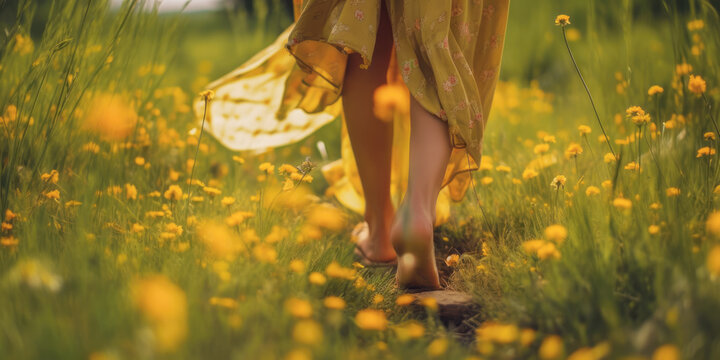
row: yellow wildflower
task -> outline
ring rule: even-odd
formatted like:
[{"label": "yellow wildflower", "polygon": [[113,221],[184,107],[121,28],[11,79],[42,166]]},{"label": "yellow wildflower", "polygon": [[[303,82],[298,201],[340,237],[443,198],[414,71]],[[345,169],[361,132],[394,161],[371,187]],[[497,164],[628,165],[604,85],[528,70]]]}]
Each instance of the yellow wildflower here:
[{"label": "yellow wildflower", "polygon": [[710,141],[714,141],[716,138],[716,136],[714,132],[705,132],[703,136],[704,139]]},{"label": "yellow wildflower", "polygon": [[327,280],[325,276],[321,273],[317,272],[313,272],[309,274],[308,279],[311,284],[317,285],[321,285],[325,284]]},{"label": "yellow wildflower", "polygon": [[181,200],[183,193],[182,189],[177,185],[170,185],[164,194],[164,198],[172,201],[176,201]]},{"label": "yellow wildflower", "polygon": [[558,15],[555,20],[555,25],[559,26],[564,27],[570,24],[571,24],[569,16],[561,14],[562,15]]},{"label": "yellow wildflower", "polygon": [[565,157],[568,159],[576,157],[581,154],[583,153],[583,149],[581,145],[577,143],[571,143],[565,151]]},{"label": "yellow wildflower", "polygon": [[259,165],[258,169],[267,173],[268,174],[272,174],[274,171],[274,165],[268,162],[264,162]]},{"label": "yellow wildflower", "polygon": [[522,178],[525,180],[528,180],[536,177],[540,174],[538,172],[532,169],[528,168],[524,170],[522,174]]},{"label": "yellow wildflower", "polygon": [[433,340],[428,346],[427,350],[427,354],[433,357],[437,357],[445,354],[449,345],[447,338],[442,337]]},{"label": "yellow wildflower", "polygon": [[373,330],[382,331],[386,329],[387,325],[387,321],[385,313],[383,311],[372,309],[359,310],[355,317],[355,321],[358,327],[364,330]]},{"label": "yellow wildflower", "polygon": [[675,187],[670,187],[666,189],[666,196],[669,197],[679,196],[681,192],[680,189],[679,189]]},{"label": "yellow wildflower", "polygon": [[600,190],[598,187],[594,186],[588,186],[585,192],[586,196],[592,196],[600,194]]},{"label": "yellow wildflower", "polygon": [[690,77],[688,85],[688,89],[692,92],[699,96],[703,94],[706,90],[707,87],[706,82],[701,76],[698,76],[690,75]]},{"label": "yellow wildflower", "polygon": [[720,238],[720,211],[713,211],[708,217],[706,221],[706,230],[709,234],[714,236],[716,238]]},{"label": "yellow wildflower", "polygon": [[706,146],[699,149],[698,149],[696,157],[699,158],[703,157],[704,156],[711,156],[715,154],[716,152],[716,150],[715,149],[711,147]]},{"label": "yellow wildflower", "polygon": [[345,308],[346,304],[345,300],[339,297],[335,296],[329,296],[323,299],[323,305],[327,308],[337,310],[341,310]]},{"label": "yellow wildflower", "polygon": [[620,197],[619,197],[613,200],[613,206],[620,210],[626,210],[631,209],[632,205],[632,201],[628,199]]},{"label": "yellow wildflower", "polygon": [[558,260],[561,256],[560,252],[557,249],[554,243],[548,242],[546,242],[543,246],[538,249],[537,252],[538,257],[542,260],[553,258]]},{"label": "yellow wildflower", "polygon": [[670,344],[666,344],[659,347],[654,351],[652,356],[652,360],[679,360],[681,359],[679,351],[675,345]]},{"label": "yellow wildflower", "polygon": [[213,187],[205,186],[207,187],[203,187],[203,190],[204,192],[212,197],[216,196],[221,194],[221,190],[218,189]]},{"label": "yellow wildflower", "polygon": [[313,320],[302,320],[295,324],[293,329],[292,336],[295,341],[303,344],[312,345],[319,344],[323,339],[323,331],[322,326]]},{"label": "yellow wildflower", "polygon": [[59,173],[55,170],[51,170],[51,172],[49,173],[45,173],[41,175],[41,180],[47,183],[57,184],[59,177]]},{"label": "yellow wildflower", "polygon": [[135,305],[151,323],[158,349],[165,352],[174,350],[185,340],[187,333],[187,300],[184,291],[163,275],[155,275],[135,282],[132,287],[132,295]]},{"label": "yellow wildflower", "polygon": [[640,166],[638,163],[634,162],[629,162],[629,163],[625,165],[624,169],[634,171],[640,170]]},{"label": "yellow wildflower", "polygon": [[448,266],[453,267],[458,265],[459,263],[459,255],[457,254],[450,254],[445,260],[445,264]]},{"label": "yellow wildflower", "polygon": [[562,244],[568,235],[567,229],[563,226],[558,224],[554,224],[547,227],[544,232],[545,238],[548,240],[553,241],[559,244]]},{"label": "yellow wildflower", "polygon": [[313,312],[311,303],[306,300],[301,299],[297,298],[290,298],[285,301],[284,305],[286,310],[293,316],[297,318],[307,318],[311,317]]},{"label": "yellow wildflower", "polygon": [[126,198],[130,200],[136,200],[137,198],[137,189],[134,185],[130,184],[125,184],[125,186]]},{"label": "yellow wildflower", "polygon": [[653,224],[648,227],[648,232],[652,235],[657,235],[660,231],[660,227],[657,225]]},{"label": "yellow wildflower", "polygon": [[60,194],[59,190],[51,190],[53,191],[44,192],[43,194],[46,198],[50,199],[59,200],[60,196]]},{"label": "yellow wildflower", "polygon": [[643,109],[639,106],[630,106],[626,111],[627,117],[631,119],[634,124],[639,126],[650,122],[651,119],[649,114]]},{"label": "yellow wildflower", "polygon": [[564,175],[558,175],[551,181],[550,185],[553,189],[557,190],[560,188],[565,186],[567,179]]},{"label": "yellow wildflower", "polygon": [[648,90],[648,95],[651,96],[658,94],[660,94],[664,92],[664,89],[660,86],[656,85],[652,85]]},{"label": "yellow wildflower", "polygon": [[277,252],[273,246],[263,243],[261,243],[254,246],[252,251],[254,256],[258,261],[271,264],[277,262]]},{"label": "yellow wildflower", "polygon": [[560,357],[564,351],[563,339],[556,335],[550,335],[545,338],[541,344],[539,351],[539,357],[544,360],[555,359]]},{"label": "yellow wildflower", "polygon": [[549,149],[549,144],[547,143],[542,143],[536,145],[533,150],[534,153],[540,155],[538,154],[542,154],[548,151]]},{"label": "yellow wildflower", "polygon": [[716,276],[720,276],[720,245],[715,245],[708,254],[706,261],[706,265],[711,275]]},{"label": "yellow wildflower", "polygon": [[300,273],[305,271],[305,265],[303,261],[298,259],[293,259],[289,264],[289,266],[290,270],[296,273]]},{"label": "yellow wildflower", "polygon": [[589,126],[585,125],[580,125],[578,128],[579,131],[581,136],[583,136],[591,133],[592,131],[592,130]]},{"label": "yellow wildflower", "polygon": [[399,296],[398,296],[396,300],[396,304],[399,306],[406,306],[412,304],[416,299],[415,295],[409,294],[403,294]]},{"label": "yellow wildflower", "polygon": [[236,199],[233,197],[223,197],[221,201],[221,204],[224,206],[229,206],[235,203]]}]

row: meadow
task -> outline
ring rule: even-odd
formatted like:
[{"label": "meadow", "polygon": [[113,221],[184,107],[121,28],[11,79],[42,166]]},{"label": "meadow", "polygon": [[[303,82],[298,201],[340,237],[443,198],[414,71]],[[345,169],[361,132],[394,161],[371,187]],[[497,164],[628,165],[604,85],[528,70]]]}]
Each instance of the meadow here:
[{"label": "meadow", "polygon": [[[720,131],[718,127],[720,94],[720,3],[708,0],[560,0],[549,2],[512,0],[501,75],[485,138],[483,160],[464,201],[452,204],[450,220],[436,228],[437,258],[447,287],[470,293],[479,307],[462,334],[442,324],[432,300],[412,307],[413,297],[396,291],[392,272],[361,267],[352,256],[351,230],[363,217],[337,204],[319,168],[340,156],[340,119],[296,144],[259,154],[233,153],[203,132],[191,105],[208,82],[226,73],[271,42],[293,19],[274,1],[256,1],[256,13],[161,14],[142,10],[144,1],[130,0],[114,11],[102,0],[41,1],[0,2],[0,130],[0,356],[4,359],[122,359],[185,358],[282,359],[379,358],[538,359],[720,359]],[[568,51],[572,53],[592,95],[592,104]],[[318,140],[327,145],[327,158],[317,150]]]}]

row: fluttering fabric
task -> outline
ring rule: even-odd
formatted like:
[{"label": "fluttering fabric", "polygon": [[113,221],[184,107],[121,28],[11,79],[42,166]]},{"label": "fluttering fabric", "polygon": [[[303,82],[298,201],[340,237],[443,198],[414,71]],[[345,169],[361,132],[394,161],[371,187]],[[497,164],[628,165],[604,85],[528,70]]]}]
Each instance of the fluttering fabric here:
[{"label": "fluttering fabric", "polygon": [[[363,59],[363,68],[371,64],[378,26],[381,6],[386,6],[393,30],[394,50],[388,73],[388,83],[403,86],[420,105],[447,123],[453,149],[438,202],[438,223],[444,222],[449,214],[449,199],[460,201],[464,196],[470,183],[469,171],[477,169],[481,154],[483,135],[499,73],[508,14],[509,0],[441,0],[425,1],[403,0],[295,0],[296,22],[280,35],[275,42],[234,71],[208,86],[217,95],[208,109],[206,130],[231,149],[259,151],[296,142],[342,114],[340,98],[349,54],[358,53]],[[344,123],[341,135],[342,159],[324,166],[323,172],[336,198],[347,207],[359,212],[364,210],[362,188]],[[391,193],[396,204],[402,199],[407,181],[409,146],[409,115],[397,112],[394,118],[394,138]],[[197,101],[196,112],[202,114],[203,102]]]}]

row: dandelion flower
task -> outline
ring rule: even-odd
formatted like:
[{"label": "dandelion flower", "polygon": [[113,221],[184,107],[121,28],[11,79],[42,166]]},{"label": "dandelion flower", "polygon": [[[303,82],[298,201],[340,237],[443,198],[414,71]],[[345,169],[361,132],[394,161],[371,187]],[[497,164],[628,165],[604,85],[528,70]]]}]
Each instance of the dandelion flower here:
[{"label": "dandelion flower", "polygon": [[675,187],[670,187],[666,189],[666,196],[668,197],[672,197],[679,196],[680,194],[680,189]]},{"label": "dandelion flower", "polygon": [[208,102],[213,100],[215,96],[215,92],[212,90],[208,90],[210,89],[202,91],[200,94],[199,94],[201,98]]},{"label": "dandelion flower", "polygon": [[346,304],[345,300],[339,297],[335,296],[329,296],[323,299],[323,305],[327,308],[337,310],[341,310],[345,308]]},{"label": "dandelion flower", "polygon": [[713,211],[708,217],[706,221],[706,231],[710,234],[717,238],[720,238],[720,211]]},{"label": "dandelion flower", "polygon": [[427,354],[433,357],[437,357],[442,355],[446,353],[449,343],[447,339],[443,337],[433,340],[428,346],[427,350]]},{"label": "dandelion flower", "polygon": [[613,200],[613,206],[620,210],[627,210],[631,209],[632,205],[632,201],[628,199],[620,197],[619,197]]},{"label": "dandelion flower", "polygon": [[528,168],[529,169],[525,169],[522,174],[522,178],[525,180],[528,180],[536,177],[540,174],[536,171]]},{"label": "dandelion flower", "polygon": [[300,273],[305,271],[305,265],[303,261],[298,259],[294,259],[290,262],[289,266],[290,270],[296,273]]},{"label": "dandelion flower", "polygon": [[629,162],[629,163],[625,165],[624,169],[634,171],[640,170],[640,166],[638,163],[634,162]]},{"label": "dandelion flower", "polygon": [[308,277],[308,281],[312,284],[317,285],[321,285],[325,284],[327,280],[325,276],[321,273],[317,272],[311,272]]},{"label": "dandelion flower", "polygon": [[557,190],[565,186],[567,179],[564,175],[558,175],[551,181],[550,185],[553,189]]},{"label": "dandelion flower", "polygon": [[398,296],[396,300],[396,304],[399,306],[406,306],[412,304],[416,299],[415,295],[409,294],[403,294],[399,296]]},{"label": "dandelion flower", "polygon": [[221,194],[221,190],[218,189],[213,187],[205,186],[207,187],[203,187],[203,190],[204,192],[212,197],[216,196]]},{"label": "dandelion flower", "polygon": [[422,337],[425,333],[425,328],[419,321],[411,320],[396,326],[393,329],[398,338],[402,341],[406,341],[410,339],[414,339]]},{"label": "dandelion flower", "polygon": [[84,121],[83,126],[86,130],[99,134],[103,139],[114,141],[122,140],[131,134],[137,122],[138,116],[132,105],[127,102],[121,95],[101,94],[92,99]]},{"label": "dandelion flower", "polygon": [[594,186],[588,186],[585,192],[586,196],[592,196],[600,194],[600,190],[598,187]]},{"label": "dandelion flower", "polygon": [[263,243],[261,243],[254,246],[252,251],[254,258],[263,263],[274,264],[277,260],[277,252],[273,246]]},{"label": "dandelion flower", "polygon": [[43,194],[46,198],[50,199],[59,200],[60,196],[60,194],[59,190],[51,190],[53,191],[44,192]]},{"label": "dandelion flower", "polygon": [[57,170],[53,170],[49,173],[45,173],[41,175],[41,180],[47,183],[56,184],[57,184],[59,178],[59,174]]},{"label": "dandelion flower", "polygon": [[346,226],[347,218],[346,214],[341,210],[336,207],[326,203],[323,203],[312,206],[309,210],[307,217],[308,223],[314,226],[327,229],[333,231],[340,231]]},{"label": "dandelion flower", "polygon": [[611,153],[606,153],[603,159],[605,163],[611,163],[617,161],[617,156]]},{"label": "dandelion flower", "polygon": [[707,87],[706,82],[701,76],[698,76],[690,75],[690,79],[688,85],[688,89],[692,92],[699,96],[701,95],[705,92]]},{"label": "dandelion flower", "polygon": [[322,326],[313,320],[300,320],[294,327],[292,333],[293,340],[300,343],[308,345],[313,345],[318,344],[322,341],[323,337],[323,331]]},{"label": "dandelion flower", "polygon": [[715,245],[711,250],[708,255],[706,261],[706,265],[711,275],[716,276],[720,276],[720,245]]},{"label": "dandelion flower", "polygon": [[656,85],[652,85],[648,90],[648,95],[651,96],[658,94],[660,94],[664,92],[664,89],[660,86]]},{"label": "dandelion flower", "polygon": [[533,152],[538,155],[542,154],[548,151],[549,149],[549,144],[547,143],[540,143],[542,144],[538,144],[534,147]]},{"label": "dandelion flower", "polygon": [[387,319],[385,313],[382,311],[374,309],[364,309],[357,312],[355,317],[355,321],[358,327],[364,330],[371,330],[382,331],[386,329],[387,325]]},{"label": "dandelion flower", "polygon": [[502,165],[496,166],[496,171],[500,172],[509,173],[511,172],[511,168],[508,166]]},{"label": "dandelion flower", "polygon": [[177,185],[170,185],[166,191],[165,190],[164,197],[165,199],[173,201],[177,201],[182,199],[183,192],[181,188]]},{"label": "dandelion flower", "polygon": [[459,263],[459,255],[457,254],[450,254],[445,260],[445,264],[448,266],[453,267],[458,265]]},{"label": "dandelion flower", "polygon": [[137,189],[134,185],[130,184],[125,184],[125,186],[126,198],[129,200],[136,200],[137,198]]},{"label": "dandelion flower", "polygon": [[553,241],[560,244],[567,238],[568,234],[567,229],[563,226],[558,224],[554,224],[547,227],[544,232],[545,238],[550,241]]},{"label": "dandelion flower", "polygon": [[711,147],[706,146],[699,149],[698,149],[696,157],[699,158],[700,158],[704,156],[710,156],[715,154],[716,152],[716,150],[715,149]]},{"label": "dandelion flower", "polygon": [[591,133],[592,131],[592,130],[589,126],[585,125],[580,125],[578,128],[579,131],[581,136],[583,136]]},{"label": "dandelion flower", "polygon": [[297,298],[290,298],[285,301],[284,306],[286,310],[293,316],[297,318],[307,318],[311,317],[313,312],[311,303],[306,300],[301,299]]},{"label": "dandelion flower", "polygon": [[564,27],[570,24],[571,24],[569,16],[561,14],[562,15],[558,15],[555,20],[555,25],[559,26]]},{"label": "dandelion flower", "polygon": [[562,354],[564,350],[563,341],[559,336],[555,335],[550,335],[545,338],[541,344],[539,350],[539,357],[544,360],[547,360],[559,358]]},{"label": "dandelion flower", "polygon": [[583,153],[583,149],[581,145],[577,143],[571,143],[565,151],[565,156],[567,159],[574,158],[578,156]]},{"label": "dandelion flower", "polygon": [[660,231],[660,227],[657,225],[653,224],[648,227],[648,233],[652,235],[657,235]]},{"label": "dandelion flower", "polygon": [[643,109],[639,106],[630,106],[626,111],[627,116],[634,124],[639,126],[650,122],[651,119],[649,114]]},{"label": "dandelion flower", "polygon": [[681,359],[679,351],[675,345],[670,344],[666,344],[659,347],[654,351],[652,356],[652,360],[677,360]]},{"label": "dandelion flower", "polygon": [[229,206],[235,203],[236,199],[233,197],[223,197],[221,201],[221,204],[224,206]]},{"label": "dandelion flower", "polygon": [[150,322],[159,350],[168,352],[175,349],[185,340],[187,333],[187,299],[183,290],[163,275],[156,275],[139,280],[132,285],[132,295],[135,305]]},{"label": "dandelion flower", "polygon": [[345,268],[340,265],[336,262],[333,261],[326,267],[325,272],[329,277],[351,280],[355,278],[356,272],[354,269],[349,268]]},{"label": "dandelion flower", "polygon": [[716,138],[716,136],[714,132],[707,132],[703,134],[703,138],[708,141],[714,141]]},{"label": "dandelion flower", "polygon": [[264,162],[259,165],[258,169],[267,173],[268,174],[272,174],[274,171],[274,165],[268,162]]}]

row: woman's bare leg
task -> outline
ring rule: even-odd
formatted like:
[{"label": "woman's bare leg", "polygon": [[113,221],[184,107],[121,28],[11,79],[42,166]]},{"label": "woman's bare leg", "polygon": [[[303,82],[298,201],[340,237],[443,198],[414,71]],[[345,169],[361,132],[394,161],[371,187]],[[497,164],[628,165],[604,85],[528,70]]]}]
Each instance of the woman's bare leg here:
[{"label": "woman's bare leg", "polygon": [[394,211],[390,195],[390,183],[393,130],[391,122],[385,122],[374,116],[373,109],[373,96],[376,89],[387,82],[386,75],[393,44],[391,26],[383,5],[381,12],[377,38],[371,64],[368,69],[359,69],[363,59],[357,54],[350,54],[344,82],[342,98],[347,129],[358,168],[366,203],[365,218],[369,227],[369,236],[359,238],[357,244],[371,261],[387,261],[397,258],[389,237]]},{"label": "woman's bare leg", "polygon": [[397,273],[398,286],[405,288],[429,288],[436,289],[440,287],[438,273],[435,261],[433,237],[433,227],[435,220],[437,198],[441,189],[442,182],[452,149],[450,141],[447,123],[427,111],[412,98],[411,105],[410,159],[407,192],[399,209],[391,231],[392,242],[399,257]]}]

